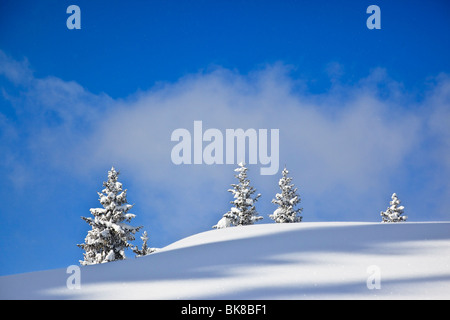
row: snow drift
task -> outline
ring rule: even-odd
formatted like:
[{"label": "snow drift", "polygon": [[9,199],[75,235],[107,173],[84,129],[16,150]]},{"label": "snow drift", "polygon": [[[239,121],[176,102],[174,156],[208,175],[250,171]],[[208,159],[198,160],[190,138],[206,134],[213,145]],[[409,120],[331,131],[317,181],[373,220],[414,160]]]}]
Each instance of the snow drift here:
[{"label": "snow drift", "polygon": [[[291,224],[262,224],[207,231],[185,238],[147,256],[102,264],[81,267],[81,289],[70,289],[65,285],[69,275],[65,269],[59,269],[0,277],[0,298],[5,299],[317,299],[450,299],[450,222],[408,222],[387,224],[352,222],[304,222]],[[378,289],[372,286],[372,281],[378,281]]]}]

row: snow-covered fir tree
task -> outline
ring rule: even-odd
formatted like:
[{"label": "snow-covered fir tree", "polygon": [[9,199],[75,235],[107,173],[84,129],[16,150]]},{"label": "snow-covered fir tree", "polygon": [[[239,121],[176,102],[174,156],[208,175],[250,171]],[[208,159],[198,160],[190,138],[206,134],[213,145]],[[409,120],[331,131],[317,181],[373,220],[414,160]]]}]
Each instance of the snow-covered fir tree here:
[{"label": "snow-covered fir tree", "polygon": [[255,207],[255,203],[261,195],[259,194],[253,196],[257,190],[250,185],[250,181],[247,177],[247,169],[242,161],[234,171],[239,173],[235,177],[239,180],[239,184],[232,184],[233,189],[227,190],[232,193],[234,198],[230,203],[234,205],[228,212],[224,214],[222,218],[217,225],[213,226],[213,228],[219,228],[234,225],[234,226],[243,225],[248,225],[252,224],[256,221],[264,218],[260,216],[259,217]]},{"label": "snow-covered fir tree", "polygon": [[279,186],[281,190],[281,193],[277,193],[275,197],[271,202],[279,206],[269,217],[278,223],[286,223],[301,222],[302,218],[300,215],[303,209],[304,208],[300,208],[294,209],[295,206],[300,203],[301,199],[297,193],[297,189],[291,182],[292,178],[287,176],[289,172],[285,167],[282,173],[282,177],[279,181]]},{"label": "snow-covered fir tree", "polygon": [[127,212],[132,208],[132,205],[127,203],[126,190],[122,190],[122,183],[117,181],[119,173],[112,167],[108,174],[108,178],[107,182],[103,182],[104,189],[98,193],[100,202],[104,208],[91,208],[90,211],[93,217],[82,217],[92,228],[88,233],[83,244],[77,245],[85,250],[84,256],[84,260],[80,260],[80,264],[85,265],[95,264],[125,259],[125,249],[133,246],[128,242],[135,240],[134,234],[143,226],[133,227],[128,224],[136,215]]},{"label": "snow-covered fir tree", "polygon": [[157,250],[155,249],[157,248],[149,248],[147,244],[148,238],[147,232],[145,230],[142,235],[141,238],[143,242],[142,249],[138,249],[138,247],[137,246],[133,248],[133,251],[136,255],[136,257],[139,257],[147,255]]},{"label": "snow-covered fir tree", "polygon": [[407,220],[407,216],[402,215],[404,212],[404,206],[400,206],[400,201],[398,198],[396,193],[393,193],[391,197],[390,205],[384,213],[383,210],[380,214],[382,218],[382,222],[386,223],[393,222],[398,222],[405,221]]}]

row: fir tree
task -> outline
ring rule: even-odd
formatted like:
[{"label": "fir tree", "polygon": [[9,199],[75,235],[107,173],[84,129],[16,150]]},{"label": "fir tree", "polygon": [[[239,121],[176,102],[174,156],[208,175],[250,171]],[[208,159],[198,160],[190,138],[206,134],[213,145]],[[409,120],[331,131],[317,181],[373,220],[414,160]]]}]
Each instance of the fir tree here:
[{"label": "fir tree", "polygon": [[269,217],[278,223],[284,223],[301,222],[302,218],[300,215],[303,209],[303,208],[294,209],[295,206],[300,203],[301,200],[299,195],[297,193],[297,189],[291,182],[292,178],[287,176],[289,172],[285,167],[282,173],[282,177],[279,181],[279,186],[281,190],[281,193],[277,193],[275,197],[271,202],[279,206]]},{"label": "fir tree", "polygon": [[[255,207],[255,203],[261,195],[259,194],[253,197],[256,191],[255,187],[250,186],[250,181],[247,177],[247,169],[242,161],[235,170],[238,174],[234,176],[239,180],[239,184],[232,184],[233,189],[227,190],[232,193],[234,198],[230,203],[234,205],[227,213],[225,213],[220,221],[227,221],[222,225],[248,225],[252,224],[256,221],[264,218],[260,216],[259,217]],[[212,228],[220,228],[219,223]]]},{"label": "fir tree", "polygon": [[145,230],[142,235],[141,238],[143,242],[142,248],[140,251],[137,246],[133,248],[133,251],[136,255],[136,257],[139,257],[147,255],[157,250],[155,249],[157,248],[149,248],[147,244],[148,238],[147,232]]},{"label": "fir tree", "polygon": [[407,217],[408,216],[401,216],[404,212],[404,206],[400,206],[400,201],[397,196],[394,192],[391,197],[392,201],[390,201],[390,205],[384,213],[383,210],[380,214],[382,218],[382,222],[384,223],[397,222],[406,221]]},{"label": "fir tree", "polygon": [[85,265],[95,264],[125,259],[125,249],[133,246],[128,241],[135,240],[134,235],[141,227],[133,227],[128,224],[136,215],[127,212],[133,207],[127,203],[126,194],[127,189],[122,191],[122,184],[117,181],[119,173],[112,167],[108,174],[108,181],[103,183],[104,188],[101,193],[98,192],[100,202],[104,208],[91,208],[90,211],[93,217],[82,217],[92,228],[88,233],[83,244],[77,245],[85,250],[83,262],[80,259],[80,264]]}]

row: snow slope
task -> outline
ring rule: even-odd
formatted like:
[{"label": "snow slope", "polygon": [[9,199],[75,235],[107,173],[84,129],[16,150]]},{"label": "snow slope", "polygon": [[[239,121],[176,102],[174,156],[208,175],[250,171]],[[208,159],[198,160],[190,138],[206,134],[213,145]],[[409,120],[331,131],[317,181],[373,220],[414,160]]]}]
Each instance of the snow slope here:
[{"label": "snow slope", "polygon": [[[103,264],[81,267],[81,289],[67,289],[66,282],[69,276],[64,269],[59,269],[0,277],[0,299],[317,299],[450,299],[450,222],[408,222],[392,224],[349,222],[303,222],[294,224],[262,224],[207,231],[178,241],[148,256]],[[369,289],[366,283],[373,284],[379,280],[380,289]]]}]

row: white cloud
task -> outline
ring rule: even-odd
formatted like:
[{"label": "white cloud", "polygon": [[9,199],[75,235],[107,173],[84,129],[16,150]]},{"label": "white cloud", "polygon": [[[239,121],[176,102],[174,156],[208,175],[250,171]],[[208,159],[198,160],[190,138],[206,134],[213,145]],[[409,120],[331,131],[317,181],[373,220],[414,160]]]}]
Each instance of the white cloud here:
[{"label": "white cloud", "polygon": [[[432,158],[447,169],[443,178],[449,181],[448,158],[449,79],[444,77],[433,88],[425,101],[414,101],[414,106],[410,108],[411,97],[403,91],[401,85],[390,79],[381,68],[350,87],[335,83],[329,92],[317,96],[298,89],[297,81],[289,77],[289,67],[278,64],[244,75],[220,68],[210,72],[191,75],[170,84],[162,84],[150,90],[116,101],[105,95],[95,96],[76,83],[63,81],[54,77],[28,80],[28,90],[20,101],[21,107],[38,106],[40,111],[33,135],[27,137],[27,143],[33,142],[33,150],[47,151],[46,162],[62,170],[85,174],[106,170],[112,165],[118,167],[134,187],[132,196],[141,212],[148,212],[148,220],[159,221],[161,228],[187,234],[211,227],[229,207],[230,196],[226,191],[233,180],[233,165],[174,165],[171,160],[171,149],[177,143],[170,140],[172,131],[178,128],[193,130],[193,120],[202,120],[204,129],[215,128],[224,131],[228,128],[280,129],[280,167],[286,164],[293,174],[303,199],[305,221],[318,220],[379,220],[379,211],[383,210],[391,193],[395,191],[411,200],[421,187],[418,181],[411,192],[410,186],[395,180],[395,175],[406,170],[408,175],[414,175],[404,164],[423,153],[423,142],[432,137],[440,142],[432,151],[440,155]],[[252,166],[249,173],[258,191],[264,194],[259,205],[262,215],[270,214],[274,207],[270,202],[277,190],[278,176],[259,176],[259,166]],[[3,72],[13,81],[11,74],[29,74],[25,70],[14,72],[13,68],[22,69],[22,64],[11,63]],[[48,119],[52,113],[58,119],[55,124]],[[417,204],[416,212],[420,213],[425,204]],[[436,197],[449,196],[447,190]],[[431,112],[421,112],[426,106]]]},{"label": "white cloud", "polygon": [[[191,76],[178,82],[121,103],[120,107],[98,124],[98,130],[85,148],[91,148],[90,154],[95,154],[97,161],[104,162],[114,158],[133,170],[133,174],[148,185],[181,194],[189,193],[183,198],[180,216],[190,210],[197,211],[198,199],[209,186],[220,186],[208,201],[211,208],[202,208],[204,215],[214,207],[214,199],[227,189],[232,171],[231,167],[216,165],[212,167],[194,165],[174,166],[170,159],[171,148],[177,143],[170,141],[171,132],[179,127],[193,131],[193,120],[202,120],[204,128],[217,128],[221,130],[228,128],[275,128],[280,129],[280,165],[287,164],[292,171],[297,173],[297,181],[313,200],[327,199],[325,204],[318,205],[318,209],[341,210],[360,201],[357,196],[367,199],[370,194],[390,193],[388,186],[391,176],[413,149],[420,130],[420,120],[404,108],[399,117],[393,116],[390,103],[377,97],[377,92],[367,90],[366,86],[356,89],[350,88],[345,100],[333,101],[333,94],[314,97],[291,91],[293,84],[283,66],[274,66],[247,76],[220,69],[210,73]],[[337,188],[345,191],[346,196],[333,197]],[[254,177],[262,185],[272,178]],[[267,192],[277,192],[276,187],[266,187]],[[251,174],[258,175],[259,167],[255,167]],[[321,218],[326,219],[327,213],[317,213]],[[265,201],[269,203],[272,195],[266,195]],[[357,214],[354,210],[349,216]]]},{"label": "white cloud", "polygon": [[20,62],[13,59],[6,54],[0,49],[0,75],[4,75],[10,81],[17,85],[26,84],[33,79],[32,71],[29,67],[29,65],[27,58]]}]

